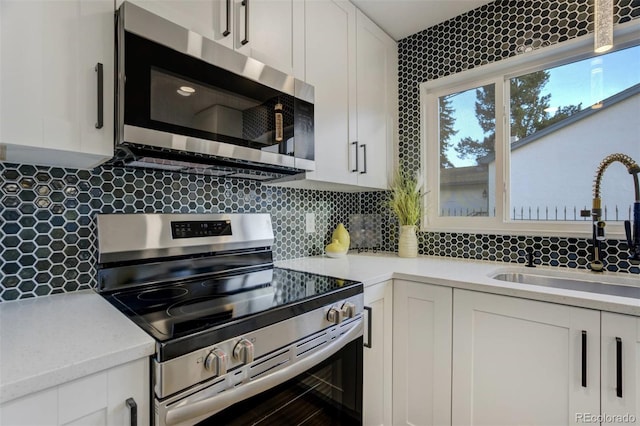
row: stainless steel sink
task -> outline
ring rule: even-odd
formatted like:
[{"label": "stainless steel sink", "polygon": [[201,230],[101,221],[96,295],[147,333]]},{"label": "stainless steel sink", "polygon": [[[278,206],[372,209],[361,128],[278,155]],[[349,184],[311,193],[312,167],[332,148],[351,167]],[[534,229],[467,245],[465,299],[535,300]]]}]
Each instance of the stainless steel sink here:
[{"label": "stainless steel sink", "polygon": [[566,273],[535,271],[530,272],[518,271],[503,271],[492,276],[492,278],[503,281],[557,288],[624,297],[640,299],[640,279],[633,277],[592,276],[588,274],[576,273]]}]

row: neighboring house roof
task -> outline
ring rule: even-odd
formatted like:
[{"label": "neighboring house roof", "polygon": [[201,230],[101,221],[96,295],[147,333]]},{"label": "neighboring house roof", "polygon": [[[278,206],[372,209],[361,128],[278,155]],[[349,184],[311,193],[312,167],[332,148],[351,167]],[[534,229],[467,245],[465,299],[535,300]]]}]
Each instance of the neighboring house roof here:
[{"label": "neighboring house roof", "polygon": [[485,165],[480,165],[476,166],[445,168],[440,170],[440,184],[442,187],[465,186],[474,184],[487,185],[488,179],[488,167]]},{"label": "neighboring house roof", "polygon": [[[600,102],[603,105],[599,108],[586,108],[564,119],[534,133],[511,144],[511,150],[512,152],[522,147],[561,129],[600,112],[612,106],[636,95],[640,94],[640,83],[639,83],[613,95]],[[478,164],[487,164],[491,162],[496,158],[493,153],[477,159]]]}]

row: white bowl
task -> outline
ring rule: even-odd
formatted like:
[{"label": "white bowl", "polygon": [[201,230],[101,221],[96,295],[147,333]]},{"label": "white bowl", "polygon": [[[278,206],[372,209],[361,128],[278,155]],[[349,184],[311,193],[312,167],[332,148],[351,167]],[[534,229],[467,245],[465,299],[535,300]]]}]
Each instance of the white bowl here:
[{"label": "white bowl", "polygon": [[330,257],[331,258],[341,258],[345,257],[347,252],[345,251],[339,252],[335,252],[325,251],[326,256]]}]

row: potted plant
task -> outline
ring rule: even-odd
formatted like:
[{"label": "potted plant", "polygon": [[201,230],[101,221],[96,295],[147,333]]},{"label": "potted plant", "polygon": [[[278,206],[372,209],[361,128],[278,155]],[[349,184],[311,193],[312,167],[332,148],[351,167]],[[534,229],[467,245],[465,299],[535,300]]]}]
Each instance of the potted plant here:
[{"label": "potted plant", "polygon": [[400,227],[400,233],[398,245],[398,255],[401,257],[417,257],[417,238],[416,234],[417,226],[422,216],[423,200],[423,194],[421,190],[421,185],[414,173],[410,173],[404,170],[399,169],[395,174],[394,179],[390,188],[391,192],[387,204],[388,206],[398,219]]}]

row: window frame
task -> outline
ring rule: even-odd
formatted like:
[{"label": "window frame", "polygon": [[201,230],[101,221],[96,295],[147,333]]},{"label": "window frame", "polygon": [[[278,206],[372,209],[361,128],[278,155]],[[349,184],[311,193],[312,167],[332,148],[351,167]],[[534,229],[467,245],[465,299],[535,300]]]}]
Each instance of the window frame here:
[{"label": "window frame", "polygon": [[[510,197],[510,146],[508,137],[510,133],[509,106],[509,82],[511,78],[541,70],[552,68],[592,57],[600,56],[640,44],[640,18],[617,26],[614,30],[614,48],[603,54],[593,54],[593,35],[590,34],[551,46],[528,52],[500,61],[419,84],[421,136],[421,174],[425,179],[425,192],[421,230],[427,232],[454,232],[577,237],[591,237],[591,217],[581,221],[540,221],[512,220],[509,215]],[[439,97],[480,87],[491,83],[495,84],[496,117],[495,142],[496,169],[495,182],[495,216],[483,217],[455,217],[439,216],[440,196]],[[618,239],[625,238],[623,223],[610,221],[607,225],[607,236]],[[591,199],[585,199],[586,208],[590,208]],[[593,175],[582,177],[591,180]]]}]

